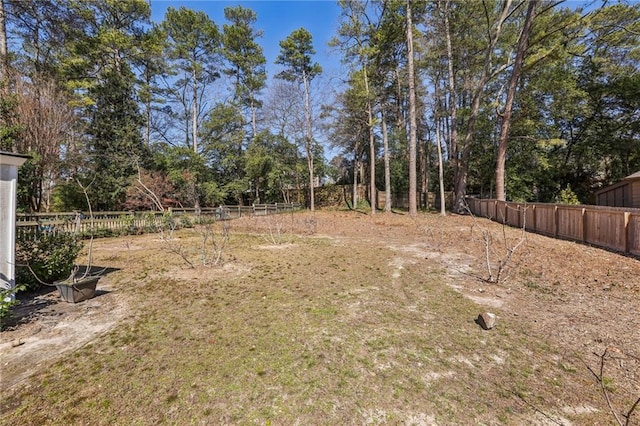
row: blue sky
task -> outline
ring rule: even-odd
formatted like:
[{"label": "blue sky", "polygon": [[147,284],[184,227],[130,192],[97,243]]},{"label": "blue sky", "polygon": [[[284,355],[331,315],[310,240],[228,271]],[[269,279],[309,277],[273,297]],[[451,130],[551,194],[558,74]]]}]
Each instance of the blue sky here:
[{"label": "blue sky", "polygon": [[332,51],[327,45],[328,41],[335,35],[340,13],[340,8],[335,0],[265,0],[243,1],[209,0],[151,0],[152,19],[155,23],[162,21],[167,8],[171,6],[175,8],[182,6],[195,10],[206,12],[211,19],[222,29],[222,25],[227,23],[223,12],[225,7],[241,5],[255,11],[257,15],[256,29],[263,31],[263,37],[257,41],[263,48],[267,63],[267,71],[270,79],[280,69],[274,62],[280,50],[279,42],[287,37],[293,30],[303,27],[311,33],[316,54],[314,58],[323,68],[324,77],[335,77],[339,75],[340,61],[340,54]]}]

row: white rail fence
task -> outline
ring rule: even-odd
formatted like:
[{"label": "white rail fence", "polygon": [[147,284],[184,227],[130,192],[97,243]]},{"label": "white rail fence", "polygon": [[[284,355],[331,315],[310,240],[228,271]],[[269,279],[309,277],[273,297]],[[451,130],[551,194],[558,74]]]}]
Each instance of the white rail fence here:
[{"label": "white rail fence", "polygon": [[93,235],[97,237],[124,234],[132,234],[157,231],[160,227],[173,223],[178,223],[184,226],[200,221],[221,220],[229,220],[247,216],[263,216],[295,211],[300,209],[302,205],[295,203],[277,203],[273,204],[258,204],[250,206],[229,206],[225,205],[214,208],[203,208],[199,210],[186,208],[173,208],[164,212],[156,211],[117,211],[95,212],[91,215],[87,212],[33,213],[18,213],[16,220],[17,234],[18,238],[25,238],[34,237],[41,232],[68,232],[86,236]]}]

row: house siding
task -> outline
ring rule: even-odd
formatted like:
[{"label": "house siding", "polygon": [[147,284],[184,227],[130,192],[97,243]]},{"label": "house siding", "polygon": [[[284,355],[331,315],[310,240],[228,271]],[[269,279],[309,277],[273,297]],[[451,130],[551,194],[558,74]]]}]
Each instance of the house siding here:
[{"label": "house siding", "polygon": [[638,181],[633,181],[630,186],[631,198],[631,207],[640,208],[640,180],[636,180]]},{"label": "house siding", "polygon": [[627,177],[621,181],[608,187],[601,189],[595,193],[595,200],[597,205],[615,207],[623,207],[640,208],[640,171]]},{"label": "house siding", "polygon": [[597,194],[597,205],[616,207],[630,207],[632,201],[630,185],[628,184],[619,184],[602,191]]}]

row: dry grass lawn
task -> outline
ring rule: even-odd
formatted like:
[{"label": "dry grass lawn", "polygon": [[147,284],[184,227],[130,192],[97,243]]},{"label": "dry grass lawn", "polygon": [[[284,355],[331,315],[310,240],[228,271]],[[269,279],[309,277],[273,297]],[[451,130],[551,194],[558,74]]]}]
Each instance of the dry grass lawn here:
[{"label": "dry grass lawn", "polygon": [[[640,393],[640,261],[586,246],[528,233],[507,265],[505,282],[487,284],[486,253],[481,234],[492,235],[489,254],[494,272],[506,249],[520,241],[521,231],[471,217],[424,214],[414,219],[405,215],[326,211],[231,221],[231,236],[219,266],[189,268],[176,249],[196,264],[200,262],[202,237],[192,229],[180,230],[170,248],[157,234],[97,240],[94,244],[95,264],[115,269],[101,280],[99,297],[74,305],[58,301],[54,292],[27,299],[19,322],[0,334],[2,389],[0,424],[121,425],[176,424],[292,424],[520,425],[616,425],[616,414],[623,423]],[[485,332],[473,321],[483,310],[497,314],[497,326]],[[630,416],[629,425],[640,425],[640,406]]]}]

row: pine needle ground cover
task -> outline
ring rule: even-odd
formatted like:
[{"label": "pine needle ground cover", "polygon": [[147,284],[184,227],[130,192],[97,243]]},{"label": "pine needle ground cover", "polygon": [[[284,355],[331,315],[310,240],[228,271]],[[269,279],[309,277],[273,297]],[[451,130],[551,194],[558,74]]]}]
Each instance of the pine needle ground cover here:
[{"label": "pine needle ground cover", "polygon": [[[219,266],[188,266],[157,234],[94,241],[95,263],[115,270],[104,278],[104,292],[97,297],[77,305],[57,303],[24,318],[2,333],[2,424],[78,424],[91,425],[204,424],[572,424],[589,425],[616,424],[612,411],[624,416],[639,394],[640,319],[637,315],[640,297],[640,261],[584,246],[531,234],[511,260],[507,281],[498,284],[483,282],[485,250],[477,230],[481,226],[493,233],[496,253],[520,238],[520,231],[470,217],[422,215],[414,220],[404,215],[366,215],[350,212],[323,212],[237,220],[231,223],[231,236]],[[12,351],[25,350],[50,334],[63,341],[71,332],[59,329],[61,323],[80,329],[101,322],[88,340],[36,349],[20,363],[12,357]],[[196,262],[202,251],[202,236],[187,228],[176,234],[172,244]],[[498,316],[496,327],[485,332],[473,320],[485,310]],[[635,412],[629,424],[637,424],[640,414]],[[608,406],[602,389],[607,391],[613,410]],[[602,362],[605,373],[598,379]]]}]

